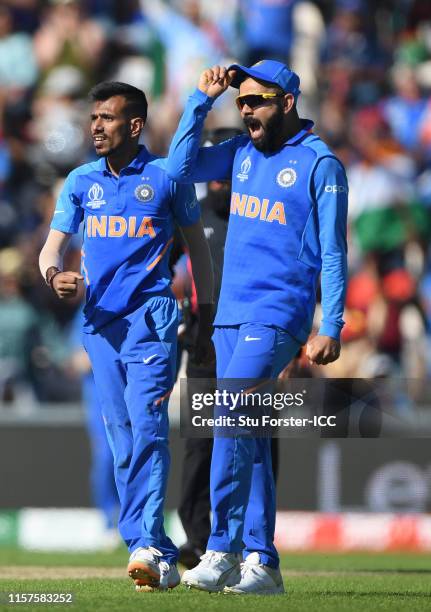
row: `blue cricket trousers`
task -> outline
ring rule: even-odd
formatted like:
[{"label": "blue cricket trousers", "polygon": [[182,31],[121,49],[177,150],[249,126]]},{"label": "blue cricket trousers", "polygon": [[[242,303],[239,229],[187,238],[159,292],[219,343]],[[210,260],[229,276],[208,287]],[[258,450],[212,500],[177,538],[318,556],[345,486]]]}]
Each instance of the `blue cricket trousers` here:
[{"label": "blue cricket trousers", "polygon": [[93,374],[90,372],[82,378],[83,399],[86,413],[87,429],[91,447],[91,464],[90,477],[91,491],[94,504],[104,515],[106,528],[111,529],[115,527],[118,521],[119,500],[114,478],[112,453],[107,440],[106,432],[99,402],[97,398]]},{"label": "blue cricket trousers", "polygon": [[[280,562],[274,543],[276,506],[275,489],[271,461],[271,438],[215,437],[212,457],[210,483],[211,505],[213,515],[211,533],[207,546],[208,550],[239,553],[243,551],[244,558],[252,552],[259,552],[263,564],[276,568]],[[248,323],[236,326],[216,327],[213,338],[216,350],[218,387],[223,387],[223,379],[256,379],[275,378],[297,353],[301,344],[285,331],[261,324]]]},{"label": "blue cricket trousers", "polygon": [[178,312],[176,300],[170,296],[155,296],[147,300],[143,306],[129,314],[114,320],[94,334],[84,334],[84,344],[91,360],[97,391],[114,460],[114,474],[120,502],[119,530],[131,553],[138,547],[154,546],[161,551],[164,559],[170,563],[176,562],[178,550],[165,533],[163,523],[164,502],[170,459],[168,445],[168,398],[175,379]]}]

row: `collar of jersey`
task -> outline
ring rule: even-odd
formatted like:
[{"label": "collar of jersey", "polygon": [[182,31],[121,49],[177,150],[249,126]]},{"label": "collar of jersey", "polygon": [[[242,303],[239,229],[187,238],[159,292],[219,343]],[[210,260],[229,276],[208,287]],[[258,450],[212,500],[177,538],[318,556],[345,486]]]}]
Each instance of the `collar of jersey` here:
[{"label": "collar of jersey", "polygon": [[[150,157],[150,154],[144,145],[140,145],[138,155],[133,159],[129,165],[124,168],[135,169],[137,173],[141,172]],[[104,174],[105,175],[110,175],[112,174],[107,165],[107,158],[100,158],[100,167]]]},{"label": "collar of jersey", "polygon": [[311,132],[314,126],[314,122],[308,119],[301,119],[302,129],[294,136],[285,142],[286,145],[292,145],[297,144],[307,135]]}]

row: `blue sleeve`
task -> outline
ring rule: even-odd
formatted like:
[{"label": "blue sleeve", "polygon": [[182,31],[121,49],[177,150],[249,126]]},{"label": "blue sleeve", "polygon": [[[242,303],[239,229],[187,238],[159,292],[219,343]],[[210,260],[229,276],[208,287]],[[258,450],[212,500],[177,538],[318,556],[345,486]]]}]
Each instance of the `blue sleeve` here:
[{"label": "blue sleeve", "polygon": [[192,225],[200,219],[200,207],[196,195],[194,185],[173,183],[173,192],[172,209],[175,219],[179,226],[187,226]]},{"label": "blue sleeve", "polygon": [[313,182],[312,187],[317,205],[322,264],[321,279],[322,322],[319,331],[319,335],[326,335],[338,340],[344,323],[342,318],[344,309],[348,273],[347,268],[347,223],[348,187],[346,175],[343,167],[339,161],[330,156],[319,161],[313,175]]},{"label": "blue sleeve", "polygon": [[51,229],[58,230],[67,233],[76,233],[83,218],[83,211],[80,200],[76,192],[77,173],[73,171],[67,177],[57,201],[56,206],[51,224]]},{"label": "blue sleeve", "polygon": [[232,168],[236,150],[243,143],[246,136],[238,136],[214,146],[200,148],[202,128],[207,114],[211,108],[214,100],[197,89],[189,99],[177,130],[171,143],[167,160],[167,173],[170,178],[182,183],[207,182],[211,180],[220,180],[231,179]]}]

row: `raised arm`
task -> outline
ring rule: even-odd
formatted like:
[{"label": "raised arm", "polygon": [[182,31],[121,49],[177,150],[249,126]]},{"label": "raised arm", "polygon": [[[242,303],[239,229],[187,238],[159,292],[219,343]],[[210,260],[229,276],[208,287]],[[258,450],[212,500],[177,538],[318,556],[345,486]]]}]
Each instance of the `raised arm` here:
[{"label": "raised arm", "polygon": [[200,76],[198,87],[189,99],[170,147],[167,162],[167,172],[171,179],[181,183],[207,182],[211,180],[217,180],[230,179],[234,157],[236,150],[246,137],[240,136],[211,147],[199,147],[204,123],[207,115],[211,109],[215,99],[225,91],[232,80],[232,76],[227,73],[226,68],[216,66],[206,70]]}]

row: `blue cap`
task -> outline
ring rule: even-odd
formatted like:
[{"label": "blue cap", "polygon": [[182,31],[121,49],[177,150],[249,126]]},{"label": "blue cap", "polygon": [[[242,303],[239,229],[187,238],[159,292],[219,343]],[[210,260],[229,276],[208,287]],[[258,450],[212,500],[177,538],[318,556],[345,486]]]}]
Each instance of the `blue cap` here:
[{"label": "blue cap", "polygon": [[239,88],[240,84],[247,78],[250,77],[277,85],[287,93],[293,94],[296,100],[300,92],[299,86],[300,82],[299,76],[288,68],[285,64],[274,60],[262,60],[250,67],[246,67],[238,64],[232,64],[227,70],[237,70],[231,84],[232,87]]}]

